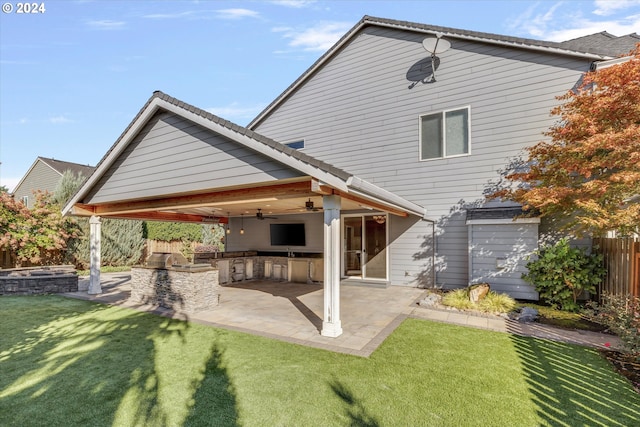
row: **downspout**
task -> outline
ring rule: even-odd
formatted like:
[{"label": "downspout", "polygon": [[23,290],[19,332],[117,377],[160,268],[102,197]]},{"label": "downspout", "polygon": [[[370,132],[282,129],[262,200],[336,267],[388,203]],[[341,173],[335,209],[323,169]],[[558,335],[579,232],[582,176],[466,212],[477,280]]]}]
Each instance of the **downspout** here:
[{"label": "downspout", "polygon": [[431,272],[432,278],[432,287],[436,289],[436,271],[435,266],[436,254],[437,246],[436,248],[435,229],[435,225],[436,221],[423,217],[422,220],[425,221],[430,222],[432,226],[432,242],[433,246],[432,251],[432,274]]}]

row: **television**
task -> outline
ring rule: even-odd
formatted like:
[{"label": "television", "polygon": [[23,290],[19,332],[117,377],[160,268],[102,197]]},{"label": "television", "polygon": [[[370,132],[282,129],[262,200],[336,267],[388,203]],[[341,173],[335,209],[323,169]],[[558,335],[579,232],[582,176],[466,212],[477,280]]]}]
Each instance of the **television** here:
[{"label": "television", "polygon": [[270,240],[272,246],[306,246],[304,223],[280,224],[270,224]]}]

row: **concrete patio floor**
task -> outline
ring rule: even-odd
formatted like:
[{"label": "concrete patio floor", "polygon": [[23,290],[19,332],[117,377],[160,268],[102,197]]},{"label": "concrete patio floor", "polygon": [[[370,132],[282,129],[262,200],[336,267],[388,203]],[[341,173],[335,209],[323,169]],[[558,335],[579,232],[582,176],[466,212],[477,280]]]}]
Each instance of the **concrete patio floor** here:
[{"label": "concrete patio floor", "polygon": [[[401,287],[377,288],[348,285],[341,287],[341,317],[343,334],[336,338],[321,336],[324,297],[322,285],[252,280],[221,287],[220,305],[212,309],[186,314],[155,306],[134,304],[128,300],[130,293],[130,273],[102,273],[101,278],[102,294],[90,295],[84,291],[63,294],[70,297],[127,307],[175,318],[248,333],[328,350],[362,356],[369,356],[399,324],[412,312],[421,296],[425,293],[424,289]],[[86,287],[85,279],[81,278],[81,289]]]},{"label": "concrete patio floor", "polygon": [[476,315],[466,312],[421,307],[417,303],[427,293],[424,289],[401,287],[377,288],[349,285],[341,285],[341,317],[343,334],[336,338],[325,337],[321,335],[324,295],[322,286],[284,282],[262,281],[248,281],[222,287],[219,306],[212,309],[191,314],[179,313],[155,306],[134,304],[129,301],[130,291],[130,273],[102,273],[101,278],[102,294],[92,295],[87,294],[88,278],[80,278],[80,288],[85,290],[61,295],[90,301],[127,307],[164,316],[252,334],[332,351],[367,357],[391,334],[404,319],[411,317],[471,327],[576,344],[589,347],[618,349],[622,347],[620,339],[612,335],[586,331],[561,329],[537,323],[521,323],[501,317],[488,315]]}]

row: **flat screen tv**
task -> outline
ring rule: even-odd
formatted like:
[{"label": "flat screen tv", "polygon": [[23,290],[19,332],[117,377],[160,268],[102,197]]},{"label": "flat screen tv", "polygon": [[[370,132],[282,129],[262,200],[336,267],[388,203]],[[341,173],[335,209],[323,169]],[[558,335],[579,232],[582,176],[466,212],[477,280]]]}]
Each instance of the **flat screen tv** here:
[{"label": "flat screen tv", "polygon": [[270,224],[270,238],[272,246],[306,246],[305,235],[305,230],[304,223],[296,223],[294,224]]}]

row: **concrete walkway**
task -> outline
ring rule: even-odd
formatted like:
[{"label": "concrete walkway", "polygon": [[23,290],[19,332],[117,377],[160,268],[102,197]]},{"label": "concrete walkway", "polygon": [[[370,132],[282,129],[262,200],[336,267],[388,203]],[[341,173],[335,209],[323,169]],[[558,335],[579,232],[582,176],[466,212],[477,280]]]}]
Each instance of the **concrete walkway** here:
[{"label": "concrete walkway", "polygon": [[[539,324],[523,324],[497,316],[479,316],[451,310],[427,309],[416,304],[426,294],[423,289],[399,287],[380,288],[346,285],[341,286],[341,316],[343,333],[340,337],[332,338],[321,336],[323,308],[323,291],[321,285],[315,285],[257,280],[237,283],[222,287],[219,306],[213,309],[190,314],[180,313],[155,306],[131,304],[128,300],[130,293],[130,273],[103,273],[101,277],[102,295],[88,295],[86,291],[62,294],[69,297],[132,308],[165,316],[252,334],[332,351],[367,357],[387,338],[404,319],[411,317],[521,335],[572,343],[590,347],[605,348],[607,342],[611,348],[620,348],[618,337],[593,332],[564,330]],[[80,278],[80,289],[87,289],[88,278]]]}]

